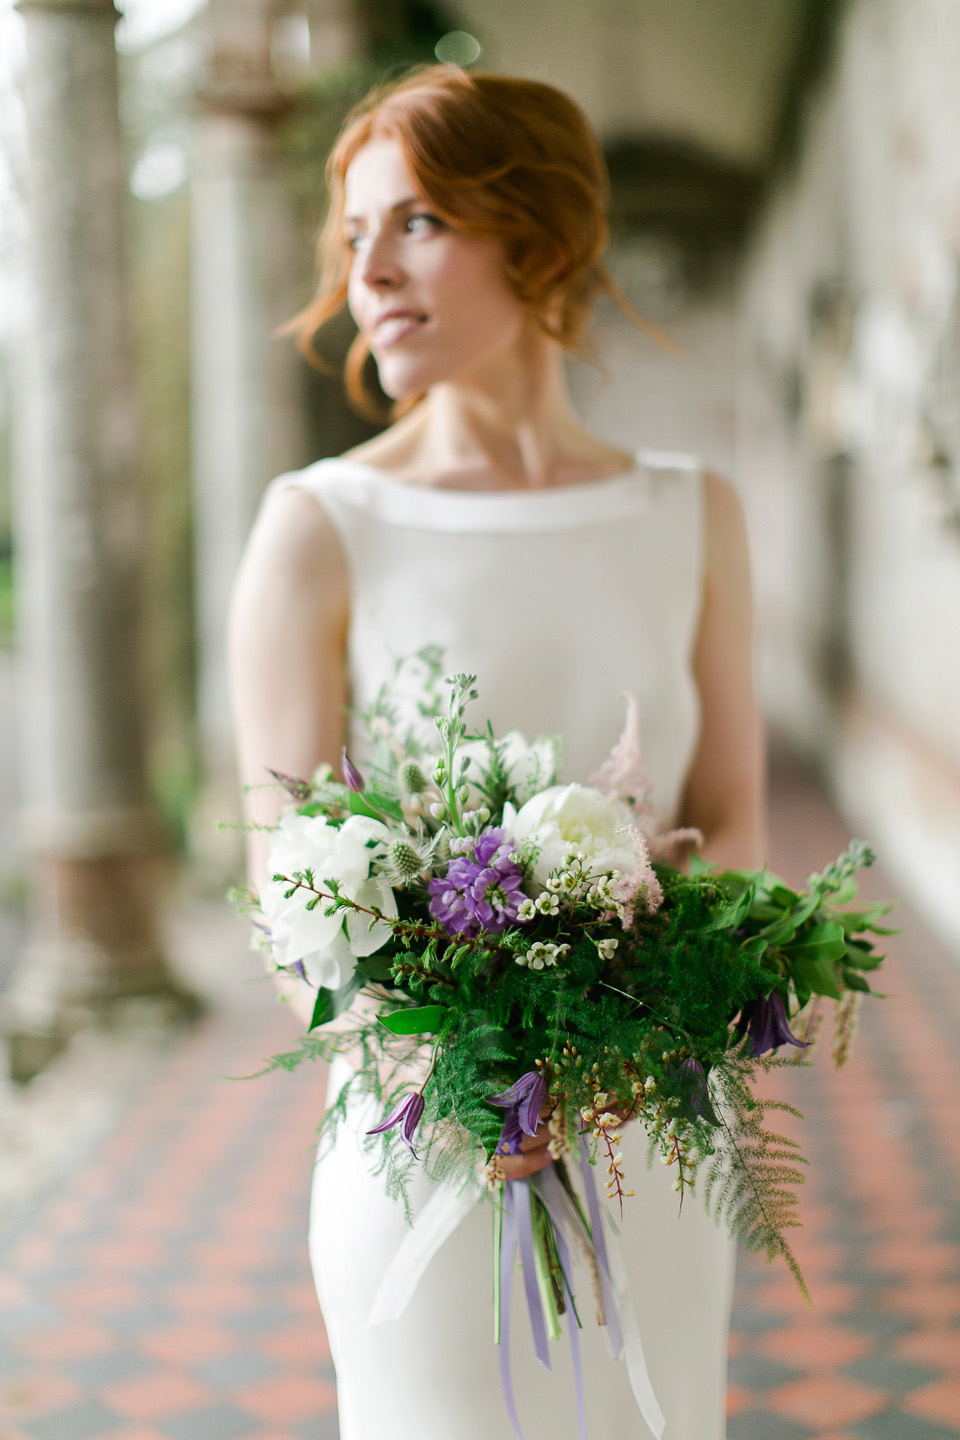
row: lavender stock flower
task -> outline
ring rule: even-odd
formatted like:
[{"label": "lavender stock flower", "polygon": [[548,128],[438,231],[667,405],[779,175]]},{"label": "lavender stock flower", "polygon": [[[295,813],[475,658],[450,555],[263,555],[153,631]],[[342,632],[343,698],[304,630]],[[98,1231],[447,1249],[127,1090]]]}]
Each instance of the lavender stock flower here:
[{"label": "lavender stock flower", "polygon": [[444,876],[430,881],[430,913],[449,934],[475,935],[481,929],[498,932],[517,922],[518,911],[524,898],[521,888],[523,879],[522,871],[513,858],[512,844],[500,829],[490,829],[480,835],[473,847],[472,857],[455,858],[450,863]]},{"label": "lavender stock flower", "polygon": [[755,1058],[786,1044],[806,1049],[809,1042],[802,1042],[792,1035],[781,995],[774,989],[769,996],[759,996],[748,1010],[747,1033],[751,1041],[751,1053]]},{"label": "lavender stock flower", "polygon": [[413,1145],[413,1138],[424,1110],[424,1098],[419,1092],[405,1097],[389,1116],[377,1126],[367,1131],[368,1136],[383,1133],[399,1124],[401,1128],[401,1137],[413,1156],[417,1158]]}]

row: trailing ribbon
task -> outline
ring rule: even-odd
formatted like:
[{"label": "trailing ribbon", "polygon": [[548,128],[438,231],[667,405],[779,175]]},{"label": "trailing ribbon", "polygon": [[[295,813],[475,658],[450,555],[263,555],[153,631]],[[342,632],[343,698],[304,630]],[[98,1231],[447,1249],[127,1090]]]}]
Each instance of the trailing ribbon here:
[{"label": "trailing ribbon", "polygon": [[438,1184],[399,1246],[382,1278],[373,1302],[367,1323],[373,1325],[400,1318],[410,1302],[423,1275],[434,1256],[474,1206],[483,1191],[476,1180],[471,1179],[459,1190],[448,1184]]},{"label": "trailing ribbon", "polygon": [[511,1296],[517,1234],[517,1219],[511,1196],[504,1193],[501,1218],[498,1333],[501,1382],[507,1410],[516,1440],[523,1440],[514,1397],[510,1364],[510,1348],[509,1343]]},{"label": "trailing ribbon", "polygon": [[[507,1181],[498,1194],[495,1237],[495,1336],[499,1346],[499,1370],[507,1410],[515,1440],[523,1440],[513,1389],[510,1361],[510,1313],[513,1279],[518,1246],[527,1304],[537,1358],[551,1369],[547,1331],[538,1281],[532,1207],[534,1193],[542,1203],[551,1226],[567,1302],[567,1321],[577,1398],[580,1440],[586,1440],[585,1398],[574,1291],[570,1233],[595,1264],[608,1342],[615,1357],[624,1359],[634,1395],[643,1418],[657,1440],[662,1436],[665,1420],[654,1393],[645,1360],[634,1308],[628,1290],[626,1274],[612,1235],[608,1252],[601,1207],[585,1142],[580,1138],[581,1173],[590,1225],[589,1232],[580,1213],[552,1164],[530,1179]],[[382,1278],[371,1308],[368,1325],[398,1319],[404,1313],[430,1261],[484,1193],[473,1179],[460,1189],[440,1183],[406,1235]]]},{"label": "trailing ribbon", "polygon": [[507,1206],[516,1214],[521,1265],[527,1301],[528,1310],[537,1358],[547,1369],[551,1369],[549,1350],[537,1275],[531,1207],[532,1197],[530,1185],[526,1180],[507,1181]]},{"label": "trailing ribbon", "polygon": [[[610,1315],[617,1316],[617,1307],[613,1299],[614,1293],[620,1302],[616,1333],[619,1337],[619,1346],[613,1350],[617,1357],[623,1354],[634,1396],[645,1421],[657,1440],[661,1438],[665,1425],[665,1418],[656,1398],[647,1368],[635,1312],[626,1281],[626,1274],[615,1243],[613,1247],[617,1262],[616,1284],[611,1270],[604,1235],[601,1208],[585,1140],[581,1135],[580,1140],[581,1172],[605,1302],[610,1292]],[[613,1347],[615,1333],[608,1322],[608,1335]]]}]

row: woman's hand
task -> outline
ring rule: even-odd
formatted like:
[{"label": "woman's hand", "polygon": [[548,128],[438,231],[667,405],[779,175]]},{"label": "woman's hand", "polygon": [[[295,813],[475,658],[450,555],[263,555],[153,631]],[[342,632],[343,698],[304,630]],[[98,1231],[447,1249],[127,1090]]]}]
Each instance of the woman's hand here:
[{"label": "woman's hand", "polygon": [[[498,1171],[506,1181],[525,1178],[543,1169],[552,1162],[553,1157],[548,1148],[551,1137],[548,1121],[549,1117],[546,1113],[538,1125],[536,1137],[523,1136],[520,1154],[498,1156]],[[604,1107],[604,1113],[616,1114],[622,1123],[628,1123],[636,1115],[636,1107],[629,1107],[618,1104],[617,1097],[611,1095],[609,1103]]]},{"label": "woman's hand", "polygon": [[498,1156],[498,1170],[504,1180],[516,1180],[528,1177],[547,1167],[553,1159],[548,1147],[551,1136],[547,1123],[541,1120],[535,1137],[523,1136],[520,1153],[512,1155],[502,1154]]}]

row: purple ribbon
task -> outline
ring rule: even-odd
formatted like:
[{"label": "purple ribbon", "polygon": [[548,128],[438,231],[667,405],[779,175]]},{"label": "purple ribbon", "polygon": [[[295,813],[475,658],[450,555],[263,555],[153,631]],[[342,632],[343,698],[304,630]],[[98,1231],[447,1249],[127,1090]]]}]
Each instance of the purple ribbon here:
[{"label": "purple ribbon", "polygon": [[501,1380],[506,1406],[516,1440],[523,1440],[515,1403],[510,1366],[509,1338],[512,1283],[517,1236],[517,1218],[513,1206],[512,1185],[519,1182],[508,1182],[505,1188],[502,1221],[500,1264],[500,1311],[499,1356]]},{"label": "purple ribbon", "polygon": [[[515,1256],[518,1242],[528,1308],[537,1358],[550,1369],[549,1349],[536,1271],[532,1217],[532,1199],[530,1179],[506,1181],[502,1219],[500,1262],[500,1374],[507,1411],[516,1440],[523,1440],[513,1390],[509,1350],[510,1309]],[[579,1326],[574,1303],[572,1259],[563,1227],[562,1189],[553,1168],[550,1164],[539,1174],[537,1190],[546,1207],[551,1222],[568,1303],[567,1319],[577,1399],[580,1440],[587,1440],[584,1386],[578,1334]]]},{"label": "purple ribbon", "polygon": [[[554,1226],[554,1236],[568,1301],[567,1314],[567,1327],[570,1341],[577,1399],[580,1440],[587,1440],[583,1375],[579,1344],[579,1322],[574,1308],[573,1274],[570,1252],[561,1224],[554,1220],[552,1212],[548,1210]],[[558,1212],[562,1214],[561,1186],[552,1163],[539,1173],[541,1188],[545,1195],[549,1195]]]},{"label": "purple ribbon", "polygon": [[547,1336],[537,1278],[532,1219],[532,1198],[530,1184],[525,1180],[507,1181],[507,1189],[511,1192],[510,1201],[517,1215],[520,1256],[529,1316],[537,1358],[547,1369],[551,1369]]}]

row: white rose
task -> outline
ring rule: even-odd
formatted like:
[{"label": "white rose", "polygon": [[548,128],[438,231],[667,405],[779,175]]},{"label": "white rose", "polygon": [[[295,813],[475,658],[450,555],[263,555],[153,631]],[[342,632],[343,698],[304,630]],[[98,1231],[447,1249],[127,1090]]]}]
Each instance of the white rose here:
[{"label": "white rose", "polygon": [[[520,731],[513,730],[498,738],[509,782],[516,792],[521,804],[537,790],[554,779],[559,763],[559,742],[553,737],[540,737],[531,744]],[[458,755],[469,760],[466,779],[471,788],[471,803],[478,803],[480,794],[477,782],[489,771],[490,748],[484,741],[472,741],[458,747]]]},{"label": "white rose", "polygon": [[[323,890],[326,877],[337,879],[341,894],[368,908],[378,908],[387,916],[396,917],[397,909],[393,891],[382,875],[370,875],[371,862],[381,853],[390,833],[381,822],[362,816],[351,816],[338,828],[321,817],[308,817],[289,811],[269,839],[269,872],[292,876],[297,871],[312,870],[316,887]],[[310,896],[301,889],[286,899],[290,885],[270,879],[259,896],[264,916],[270,927],[273,952],[278,965],[289,966],[301,959],[312,983],[335,990],[348,983],[356,958],[376,952],[391,936],[389,924],[379,920],[370,928],[370,916],[350,910],[326,915],[327,902],[322,901],[312,910],[305,909]]]},{"label": "white rose", "polygon": [[510,805],[505,806],[502,829],[517,841],[532,840],[540,849],[533,876],[543,886],[551,873],[564,865],[569,849],[573,847],[585,853],[587,866],[593,873],[608,873],[615,869],[624,874],[632,873],[636,865],[636,855],[629,835],[617,831],[632,822],[631,812],[625,804],[588,787],[574,783],[564,786],[553,786],[534,796],[517,811]]}]

